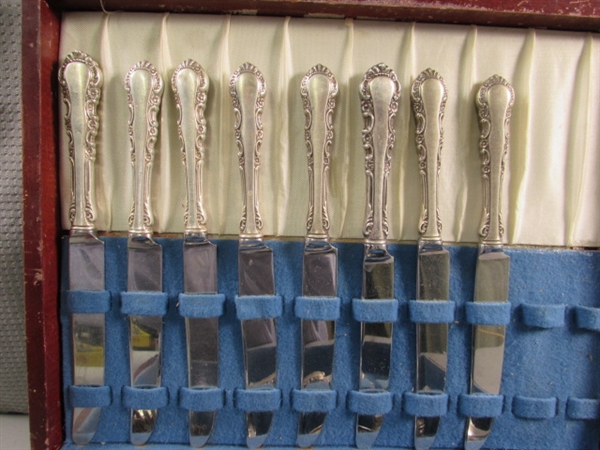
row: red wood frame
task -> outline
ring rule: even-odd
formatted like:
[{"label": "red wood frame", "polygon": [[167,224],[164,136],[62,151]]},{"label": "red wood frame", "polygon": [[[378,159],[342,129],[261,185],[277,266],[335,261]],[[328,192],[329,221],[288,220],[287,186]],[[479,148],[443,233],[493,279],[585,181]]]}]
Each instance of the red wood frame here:
[{"label": "red wood frame", "polygon": [[[100,0],[51,0],[51,6],[44,0],[22,0],[22,39],[23,171],[24,269],[31,443],[33,449],[58,449],[64,442],[60,355],[60,335],[58,309],[59,291],[59,242],[61,234],[58,217],[58,166],[57,149],[58,111],[56,82],[61,12],[68,9],[100,10]],[[506,0],[502,2],[491,0],[455,0],[444,3],[437,0],[171,0],[161,3],[150,0],[102,0],[106,10],[197,12],[211,13],[240,12],[275,15],[367,17],[371,18],[453,23],[470,23],[501,26],[527,26],[594,31],[600,31],[600,3],[596,0]]]}]

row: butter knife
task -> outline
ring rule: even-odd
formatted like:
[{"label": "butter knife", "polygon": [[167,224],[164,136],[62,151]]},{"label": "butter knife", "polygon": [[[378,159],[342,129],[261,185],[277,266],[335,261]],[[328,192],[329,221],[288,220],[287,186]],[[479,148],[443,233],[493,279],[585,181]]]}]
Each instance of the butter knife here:
[{"label": "butter knife", "polygon": [[[234,72],[230,80],[230,88],[235,116],[235,136],[242,180],[243,198],[243,209],[240,227],[238,260],[239,296],[262,295],[275,295],[273,259],[273,250],[264,244],[261,232],[263,223],[259,213],[258,190],[258,174],[260,163],[260,153],[263,135],[261,120],[266,90],[265,80],[261,72],[253,64],[245,63]],[[244,353],[246,389],[275,389],[277,375],[276,364],[276,335],[275,320],[271,318],[249,319],[241,322]],[[262,446],[267,438],[272,424],[273,411],[246,413],[247,437],[247,447],[254,448]]]},{"label": "butter knife", "polygon": [[[186,189],[187,193],[184,216],[183,256],[184,260],[184,293],[217,293],[217,248],[207,238],[206,218],[202,202],[202,171],[206,122],[204,115],[209,79],[201,66],[193,60],[186,60],[180,64],[173,74],[171,81],[177,108],[179,113],[178,122],[179,137],[183,145],[182,152],[186,175]],[[218,350],[219,346],[219,325],[217,316],[210,318],[186,318],[186,339],[188,363],[188,387],[195,389],[217,388],[219,384]],[[189,411],[189,439],[192,447],[203,447],[211,435],[216,413],[215,411]]]},{"label": "butter knife", "polygon": [[[331,144],[333,139],[333,116],[338,88],[337,81],[329,69],[321,65],[316,65],[308,71],[301,83],[301,92],[306,120],[305,129],[305,137],[307,149],[309,181],[309,206],[306,237],[303,258],[303,273],[302,296],[337,297],[337,249],[330,244],[328,235],[329,227],[327,188]],[[301,320],[302,358],[301,375],[302,389],[313,390],[331,390],[335,331],[335,321],[313,320]],[[320,435],[327,414],[323,412],[300,413],[297,443],[299,447],[311,447]]]},{"label": "butter knife", "polygon": [[[481,240],[477,262],[474,298],[474,302],[508,302],[510,259],[503,251],[503,239],[504,230],[501,211],[502,184],[509,141],[509,122],[515,97],[514,89],[507,81],[498,75],[494,75],[484,82],[478,93],[476,100],[481,130],[480,139],[480,153],[482,157],[483,197],[484,201],[482,219],[480,229]],[[505,325],[473,325],[473,343],[470,393],[475,394],[480,393],[494,395],[500,395],[505,341]],[[465,440],[465,450],[477,450],[484,445],[493,425],[493,418],[468,418]]]},{"label": "butter knife", "polygon": [[[385,64],[380,63],[370,68],[366,73],[360,86],[361,108],[364,119],[364,127],[362,132],[363,144],[366,154],[366,164],[367,196],[364,232],[365,237],[363,271],[362,300],[367,301],[374,299],[392,299],[394,295],[394,259],[387,250],[388,219],[387,214],[387,182],[391,167],[391,151],[394,145],[395,137],[393,122],[398,109],[401,88],[395,73]],[[359,390],[366,393],[377,393],[386,392],[389,387],[390,366],[393,323],[362,323],[361,325],[361,358]],[[359,414],[357,418],[356,435],[356,445],[360,448],[370,448],[378,436],[383,420],[383,415],[363,415]]]},{"label": "butter knife", "polygon": [[[69,212],[71,227],[69,241],[69,290],[103,291],[105,287],[104,254],[104,243],[98,239],[95,228],[94,163],[96,155],[96,137],[99,126],[99,117],[97,112],[103,80],[102,72],[97,63],[87,54],[76,51],[66,57],[59,71],[59,81],[63,94],[63,99],[66,109],[64,120],[69,149],[69,156],[72,166],[71,201]],[[73,385],[104,386],[105,364],[105,314],[80,314],[74,313],[71,318],[72,325]],[[82,408],[75,407],[73,411],[72,432],[73,442],[78,445],[85,445],[91,441],[98,428],[102,407]]]},{"label": "butter knife", "polygon": [[[449,300],[450,260],[448,251],[443,248],[441,236],[441,221],[438,209],[437,184],[441,162],[440,157],[443,140],[442,122],[447,96],[444,80],[437,72],[431,69],[426,69],[416,79],[412,87],[411,95],[416,123],[416,142],[422,186],[422,204],[419,228],[417,282],[417,301]],[[416,324],[417,345],[416,392],[422,394],[439,394],[444,392],[447,367],[448,323]],[[438,430],[440,417],[415,417],[414,439],[416,450],[427,450],[432,446]]]},{"label": "butter knife", "polygon": [[[133,205],[129,219],[128,248],[128,270],[127,291],[162,292],[162,247],[153,240],[153,218],[150,199],[151,175],[158,131],[158,114],[162,97],[163,79],[151,63],[144,61],[134,65],[127,74],[125,84],[130,112],[129,125],[129,133],[131,148],[131,157],[134,173]],[[152,388],[161,386],[161,360],[162,318],[153,316],[130,316],[130,368],[131,386],[137,388]],[[144,445],[152,434],[157,418],[158,410],[131,410],[130,442],[135,445]]]}]

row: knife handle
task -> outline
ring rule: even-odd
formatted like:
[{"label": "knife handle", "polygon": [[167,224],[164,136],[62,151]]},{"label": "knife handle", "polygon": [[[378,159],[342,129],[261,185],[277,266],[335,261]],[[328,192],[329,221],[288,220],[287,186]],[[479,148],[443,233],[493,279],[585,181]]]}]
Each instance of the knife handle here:
[{"label": "knife handle", "polygon": [[64,120],[69,149],[69,157],[72,167],[71,190],[71,201],[69,209],[69,218],[72,224],[72,231],[93,231],[95,218],[94,169],[94,163],[96,156],[96,137],[98,132],[100,119],[97,110],[101,94],[101,89],[103,82],[103,75],[98,63],[85,53],[76,51],[68,54],[59,70],[58,78],[63,94],[63,101],[66,109]]},{"label": "knife handle", "polygon": [[204,141],[206,134],[206,121],[204,114],[209,84],[208,76],[200,64],[190,59],[181,63],[172,75],[171,82],[174,94],[178,116],[177,120],[179,136],[182,143],[182,153],[186,176],[186,188],[187,194],[184,215],[184,235],[206,235],[206,218],[202,201],[202,171],[204,151]]},{"label": "knife handle", "polygon": [[480,89],[476,98],[480,127],[480,153],[482,160],[483,194],[484,199],[483,212],[480,228],[481,241],[482,245],[501,247],[504,230],[501,209],[502,183],[505,169],[505,158],[508,150],[509,138],[509,123],[515,96],[513,87],[501,76],[495,75],[485,81]]},{"label": "knife handle", "polygon": [[435,242],[441,242],[441,232],[442,226],[439,214],[437,189],[441,160],[441,151],[443,143],[443,129],[442,124],[447,96],[447,91],[445,83],[439,73],[431,69],[426,69],[417,77],[412,86],[411,95],[416,124],[416,143],[422,186],[422,204],[419,228],[422,241]]},{"label": "knife handle", "polygon": [[230,89],[235,117],[235,138],[238,149],[239,164],[242,178],[243,200],[243,210],[240,225],[240,239],[258,239],[262,238],[261,232],[263,223],[259,213],[258,190],[258,175],[260,164],[260,152],[263,138],[262,117],[266,91],[266,84],[262,74],[252,63],[245,63],[232,74],[230,81]]},{"label": "knife handle", "polygon": [[367,182],[367,198],[365,218],[365,223],[363,231],[367,244],[378,245],[385,245],[388,233],[387,206],[387,180],[391,167],[391,153],[395,140],[395,132],[393,124],[398,108],[401,87],[395,73],[386,64],[380,63],[370,68],[365,74],[360,87],[361,108],[364,121],[364,127],[362,131],[363,145],[366,152],[365,167]]},{"label": "knife handle", "polygon": [[157,118],[161,103],[163,88],[163,79],[152,64],[144,60],[134,65],[127,74],[125,80],[125,87],[127,94],[130,114],[129,123],[129,134],[131,149],[131,159],[134,170],[134,198],[129,220],[129,236],[150,236],[152,232],[153,218],[150,199],[151,185],[151,174],[159,125]]},{"label": "knife handle", "polygon": [[338,92],[338,86],[337,81],[331,71],[325,66],[318,64],[310,69],[302,80],[301,85],[301,94],[305,116],[305,141],[307,149],[309,184],[309,207],[306,226],[308,239],[327,239],[330,224],[328,215],[327,192],[331,145],[333,140],[333,117],[335,106],[335,99]]}]

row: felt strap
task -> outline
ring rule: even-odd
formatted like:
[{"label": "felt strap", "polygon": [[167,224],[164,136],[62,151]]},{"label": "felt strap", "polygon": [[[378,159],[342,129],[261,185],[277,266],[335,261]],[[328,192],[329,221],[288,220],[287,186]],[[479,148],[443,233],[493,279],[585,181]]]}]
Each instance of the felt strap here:
[{"label": "felt strap", "polygon": [[541,420],[546,419],[550,419],[556,416],[557,410],[557,398],[553,397],[549,398],[538,398],[519,396],[515,396],[513,399],[512,409],[513,413],[516,417],[527,419],[536,419]]},{"label": "felt strap", "polygon": [[418,417],[439,417],[447,414],[449,398],[447,394],[443,393],[433,394],[429,394],[409,392],[405,392],[403,396],[403,409],[407,414]]},{"label": "felt strap", "polygon": [[167,313],[168,298],[167,294],[163,292],[121,292],[121,312],[126,315],[137,316],[163,316]]},{"label": "felt strap", "polygon": [[200,412],[208,412],[217,410],[223,408],[224,404],[224,390],[217,388],[213,388],[193,389],[185,387],[181,387],[179,390],[179,406],[188,410]]},{"label": "felt strap", "polygon": [[108,386],[83,386],[73,385],[69,387],[69,400],[71,407],[89,408],[94,407],[104,407],[109,406],[112,402],[112,397],[111,388]]},{"label": "felt strap", "polygon": [[408,304],[410,320],[417,323],[451,323],[454,321],[455,309],[455,304],[453,301],[443,300],[428,301],[420,300],[410,300]]},{"label": "felt strap", "polygon": [[566,414],[569,419],[589,420],[595,420],[600,419],[600,399],[582,398],[576,398],[571,397],[567,401]]},{"label": "felt strap", "polygon": [[221,294],[188,294],[180,293],[178,297],[179,303],[179,312],[181,316],[188,318],[210,318],[222,316],[224,312],[225,295]]},{"label": "felt strap", "polygon": [[66,308],[69,313],[76,314],[101,314],[109,312],[111,306],[110,297],[110,293],[105,291],[71,290],[73,291],[67,291],[66,304]]},{"label": "felt strap", "polygon": [[389,392],[377,392],[349,391],[348,400],[348,409],[356,414],[371,415],[386,414],[392,410],[393,406],[393,394]]},{"label": "felt strap", "polygon": [[566,309],[565,305],[546,305],[522,304],[520,308],[521,309],[522,319],[523,323],[531,327],[544,328],[548,328],[561,327],[565,325],[565,313]]},{"label": "felt strap", "polygon": [[511,304],[508,302],[466,302],[466,316],[467,322],[476,325],[506,325],[510,322],[511,316]]},{"label": "felt strap", "polygon": [[235,404],[238,409],[248,412],[259,412],[274,411],[280,408],[282,399],[282,394],[280,389],[237,389],[235,392]]},{"label": "felt strap", "polygon": [[504,397],[500,395],[478,394],[460,394],[458,400],[458,412],[464,416],[476,418],[492,418],[500,416],[503,410]]},{"label": "felt strap", "polygon": [[147,388],[136,388],[129,386],[123,386],[122,391],[122,403],[124,407],[132,409],[145,409],[149,410],[153,409],[157,409],[165,407],[169,404],[169,392],[165,387]]},{"label": "felt strap", "polygon": [[386,322],[396,322],[398,318],[398,300],[394,299],[383,299],[375,300],[371,299],[367,300],[354,298],[352,301],[352,307],[354,319],[359,322],[375,323]]},{"label": "felt strap", "polygon": [[283,309],[282,297],[277,295],[271,296],[239,296],[235,296],[236,313],[239,320],[249,320],[263,318],[274,318],[282,315]]},{"label": "felt strap", "polygon": [[295,299],[294,310],[296,317],[306,320],[337,320],[340,315],[340,297],[310,297],[300,296]]},{"label": "felt strap", "polygon": [[575,307],[577,327],[585,329],[595,331],[600,331],[600,308],[587,307],[583,306],[579,306]]},{"label": "felt strap", "polygon": [[313,389],[294,389],[292,392],[292,403],[293,409],[299,412],[327,412],[336,408],[337,404],[337,392],[332,390],[325,389],[321,390]]}]

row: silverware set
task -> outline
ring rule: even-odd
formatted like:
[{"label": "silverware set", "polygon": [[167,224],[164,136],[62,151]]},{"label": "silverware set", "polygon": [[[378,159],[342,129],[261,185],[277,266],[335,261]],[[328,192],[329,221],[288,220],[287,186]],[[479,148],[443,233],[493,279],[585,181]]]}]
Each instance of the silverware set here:
[{"label": "silverware set", "polygon": [[[402,89],[393,69],[379,63],[366,71],[359,89],[364,126],[362,136],[365,153],[366,195],[362,297],[353,301],[353,308],[360,314],[360,362],[357,394],[366,398],[389,396],[390,369],[394,363],[392,352],[392,331],[398,308],[394,284],[394,259],[388,250],[388,183],[395,142],[394,124]],[[72,52],[58,71],[66,111],[64,120],[72,169],[69,248],[69,291],[104,291],[104,245],[94,229],[94,163],[100,118],[97,111],[102,88],[102,71],[92,58],[81,52]],[[229,86],[235,118],[234,129],[242,183],[243,203],[238,252],[238,308],[248,305],[257,310],[276,297],[273,252],[263,241],[258,184],[263,135],[262,115],[267,88],[263,74],[253,64],[245,63],[231,75]],[[302,270],[302,299],[338,303],[338,254],[329,237],[328,178],[334,134],[333,118],[339,89],[334,75],[324,65],[315,65],[301,81],[300,89],[305,117],[305,138],[308,164],[309,196]],[[162,247],[153,240],[153,220],[150,190],[155,147],[159,132],[158,117],[165,83],[157,70],[147,61],[134,65],[124,79],[129,109],[130,154],[135,180],[128,235],[127,296],[141,303],[139,294],[162,296]],[[450,257],[441,240],[442,221],[438,209],[438,190],[447,88],[441,75],[428,68],[415,79],[411,92],[422,194],[419,228],[416,304],[424,309],[450,306]],[[196,61],[186,60],[172,73],[171,86],[178,112],[177,125],[182,147],[186,192],[183,216],[183,295],[217,295],[217,246],[208,240],[202,188],[206,120],[204,114],[209,87],[208,75]],[[484,82],[476,98],[481,130],[480,141],[484,200],[473,307],[475,315],[479,303],[507,304],[510,260],[502,248],[503,227],[500,200],[514,90],[504,79],[496,75]],[[277,385],[277,356],[276,321],[272,314],[257,314],[240,317],[246,393],[274,390]],[[129,314],[129,356],[131,389],[151,389],[161,387],[162,318],[155,305],[144,305],[144,314]],[[334,317],[325,320],[301,319],[301,392],[327,393],[333,390],[333,360],[336,322]],[[444,398],[448,360],[448,322],[417,321],[415,395]],[[188,388],[200,390],[219,388],[219,317],[185,317],[188,373]],[[72,313],[73,385],[103,386],[104,382],[104,314]],[[505,325],[473,325],[471,394],[500,394],[505,334]],[[72,440],[81,446],[90,442],[98,427],[101,408],[73,408]],[[274,420],[274,411],[246,411],[246,445],[252,449],[264,445]],[[327,423],[326,411],[299,412],[297,442],[298,447],[314,446]],[[218,419],[215,411],[189,411],[189,442],[192,447],[205,446]],[[155,427],[159,409],[131,409],[130,442],[136,446],[147,443]],[[379,411],[372,414],[357,413],[355,437],[358,449],[374,446],[386,414]],[[414,447],[421,450],[433,447],[442,415],[428,414],[414,417]],[[469,417],[465,434],[465,449],[476,450],[483,446],[492,428],[493,418]],[[97,336],[102,348],[101,365],[93,372],[76,363],[84,333]]]}]

